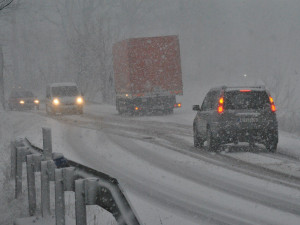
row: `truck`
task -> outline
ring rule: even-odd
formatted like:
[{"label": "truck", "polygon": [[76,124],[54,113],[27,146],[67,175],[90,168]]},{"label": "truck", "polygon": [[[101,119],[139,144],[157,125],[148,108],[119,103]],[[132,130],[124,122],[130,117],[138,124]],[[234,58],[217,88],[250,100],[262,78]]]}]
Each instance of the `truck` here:
[{"label": "truck", "polygon": [[114,78],[116,97],[116,109],[121,114],[125,113],[146,112],[162,111],[166,113],[173,113],[174,108],[181,108],[181,103],[176,103],[176,95],[183,95],[183,89],[181,65],[180,50],[179,39],[177,35],[171,35],[169,36],[148,37],[136,38],[131,38],[118,42],[113,45],[113,60]]}]

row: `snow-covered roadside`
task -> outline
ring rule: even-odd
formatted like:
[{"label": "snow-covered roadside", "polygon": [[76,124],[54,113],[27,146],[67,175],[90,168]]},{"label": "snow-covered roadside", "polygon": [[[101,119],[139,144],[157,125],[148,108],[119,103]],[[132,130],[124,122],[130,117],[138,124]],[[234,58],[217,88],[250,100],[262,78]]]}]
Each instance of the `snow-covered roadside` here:
[{"label": "snow-covered roadside", "polygon": [[[42,146],[42,142],[41,127],[52,127],[53,146],[53,150],[64,153],[65,156],[78,162],[87,163],[80,155],[76,155],[72,150],[74,146],[70,145],[70,141],[81,145],[93,150],[95,154],[95,161],[103,159],[108,161],[113,157],[110,149],[118,149],[116,145],[110,142],[103,133],[84,129],[75,129],[72,127],[61,125],[58,121],[40,116],[30,112],[11,112],[7,113],[1,112],[0,123],[0,135],[1,159],[0,163],[1,171],[1,182],[4,181],[9,170],[3,168],[9,168],[10,164],[9,142],[14,138],[26,136],[38,146]],[[163,208],[157,208],[153,207],[153,203],[147,205],[131,193],[129,193],[132,203],[137,207],[139,215],[142,217],[145,224],[170,224],[185,225],[193,223],[177,216],[173,213]],[[14,197],[12,182],[4,182],[10,185],[6,194],[1,193],[1,202],[5,202],[5,206],[1,209],[0,214],[1,218],[0,225],[10,224],[14,216],[18,217],[24,215],[28,212],[24,211],[25,205],[16,204],[12,205],[4,198],[8,196]],[[182,124],[189,125],[193,118],[190,112],[182,112],[178,111],[173,114],[175,115],[163,116],[139,117],[135,119],[142,120],[150,120],[165,122],[182,122]],[[280,133],[280,142],[279,147],[280,151],[284,151],[294,155],[298,153],[295,149],[299,149],[300,144],[297,138],[292,135],[284,133]],[[87,112],[95,114],[98,112],[110,114],[115,113],[113,106],[99,105],[87,106]],[[164,173],[151,167],[151,171],[144,171],[150,176],[154,174],[161,173],[161,180],[156,180],[159,182],[171,183],[175,184],[177,178]],[[131,164],[133,161],[129,156],[123,155],[121,156],[123,163]],[[191,165],[197,164],[191,159],[187,162]],[[136,163],[136,168],[144,168]],[[178,158],[177,161],[182,162],[183,159]],[[4,221],[2,223],[2,218],[9,218]],[[21,201],[26,205],[26,196],[25,201]],[[260,208],[257,206],[253,207],[254,212],[256,207]],[[174,155],[176,161],[177,154]],[[12,211],[14,215],[8,213]],[[77,134],[74,136],[71,134]],[[4,174],[2,171],[6,171]]]},{"label": "snow-covered roadside", "polygon": [[16,200],[14,197],[14,183],[10,179],[10,142],[12,139],[12,137],[18,137],[18,135],[22,135],[23,130],[18,134],[18,127],[23,125],[22,124],[23,119],[20,116],[14,117],[12,115],[2,111],[0,111],[0,184],[1,188],[0,197],[0,224],[7,225],[12,223],[15,218],[27,215],[27,209],[27,204],[26,197],[22,195],[21,199]]}]

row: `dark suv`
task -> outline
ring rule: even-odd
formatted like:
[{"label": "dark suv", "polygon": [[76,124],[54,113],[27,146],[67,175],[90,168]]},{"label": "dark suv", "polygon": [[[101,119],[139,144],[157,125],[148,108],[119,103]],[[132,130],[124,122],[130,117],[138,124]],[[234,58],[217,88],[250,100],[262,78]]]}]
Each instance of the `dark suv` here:
[{"label": "dark suv", "polygon": [[207,94],[200,108],[199,105],[194,105],[193,108],[197,113],[193,123],[194,143],[194,147],[202,147],[207,140],[207,149],[214,152],[222,144],[244,142],[248,142],[251,146],[255,143],[260,143],[265,145],[267,150],[271,152],[275,152],[277,148],[278,138],[278,125],[275,112],[276,110],[273,99],[268,92],[263,86],[251,87],[229,87],[224,86],[216,88],[212,88]]}]

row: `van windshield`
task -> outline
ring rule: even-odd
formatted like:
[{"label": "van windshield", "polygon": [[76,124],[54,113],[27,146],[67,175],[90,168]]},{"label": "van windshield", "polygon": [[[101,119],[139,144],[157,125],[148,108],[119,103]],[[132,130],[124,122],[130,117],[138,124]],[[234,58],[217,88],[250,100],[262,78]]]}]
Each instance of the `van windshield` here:
[{"label": "van windshield", "polygon": [[269,100],[267,93],[264,91],[253,91],[247,92],[233,91],[229,91],[224,93],[224,104],[225,109],[239,110],[240,109],[262,109],[264,108],[266,104],[270,103]]},{"label": "van windshield", "polygon": [[62,86],[58,87],[52,87],[52,92],[53,96],[61,97],[66,96],[77,96],[79,94],[78,90],[76,86]]}]

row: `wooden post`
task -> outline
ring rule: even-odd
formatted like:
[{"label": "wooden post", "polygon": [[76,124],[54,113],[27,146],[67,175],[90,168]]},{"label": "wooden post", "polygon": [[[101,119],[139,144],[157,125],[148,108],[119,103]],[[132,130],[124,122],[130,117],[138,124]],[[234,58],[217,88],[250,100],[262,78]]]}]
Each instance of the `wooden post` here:
[{"label": "wooden post", "polygon": [[35,183],[34,164],[33,155],[27,155],[26,159],[27,175],[28,194],[29,213],[30,216],[32,216],[35,214],[36,210],[36,190]]},{"label": "wooden post", "polygon": [[55,211],[56,225],[65,225],[65,205],[64,192],[64,188],[63,169],[55,169]]},{"label": "wooden post", "polygon": [[50,189],[49,185],[48,172],[47,161],[42,161],[41,164],[41,208],[42,216],[45,217],[50,215]]},{"label": "wooden post", "polygon": [[43,149],[45,160],[49,160],[52,159],[52,138],[51,129],[47,128],[42,128],[43,138]]},{"label": "wooden post", "polygon": [[82,179],[80,179],[75,181],[75,209],[76,225],[87,225],[86,213],[85,196],[84,180]]},{"label": "wooden post", "polygon": [[22,193],[22,169],[23,163],[24,151],[24,147],[17,147],[16,152],[16,167],[15,184],[15,198],[18,198]]}]

